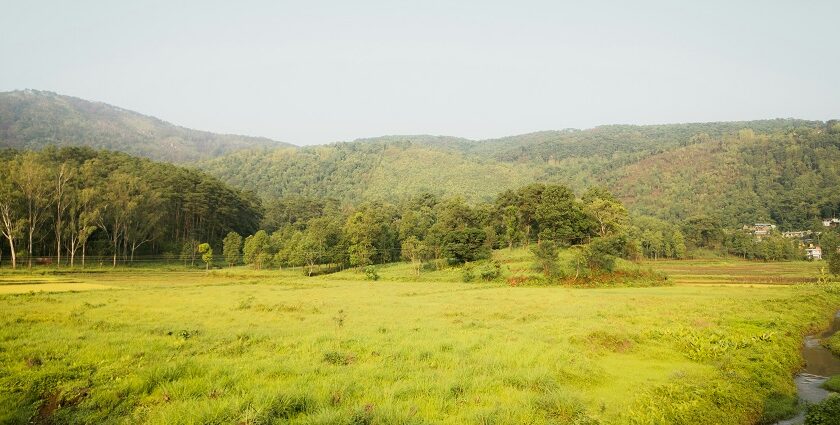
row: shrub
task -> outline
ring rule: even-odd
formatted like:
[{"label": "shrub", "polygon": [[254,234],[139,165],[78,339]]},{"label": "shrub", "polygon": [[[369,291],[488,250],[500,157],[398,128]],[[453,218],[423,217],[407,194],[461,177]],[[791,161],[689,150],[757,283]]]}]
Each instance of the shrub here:
[{"label": "shrub", "polygon": [[836,276],[840,275],[840,253],[830,253],[828,260],[828,268],[830,273]]},{"label": "shrub", "polygon": [[501,276],[501,264],[497,261],[494,261],[483,264],[479,269],[478,272],[481,279],[485,281],[491,281],[496,279]]},{"label": "shrub", "polygon": [[832,394],[820,403],[815,405],[810,406],[806,415],[805,424],[808,425],[840,425],[840,395]]},{"label": "shrub", "polygon": [[370,265],[365,267],[364,270],[365,275],[367,280],[376,281],[378,280],[380,276],[378,274],[377,270],[375,266]]},{"label": "shrub", "polygon": [[470,264],[465,264],[462,269],[462,281],[465,282],[471,282],[475,277],[473,266]]},{"label": "shrub", "polygon": [[534,255],[536,259],[534,266],[535,269],[542,272],[545,277],[552,277],[556,275],[558,270],[558,246],[552,241],[542,241],[541,243],[531,248],[531,251]]},{"label": "shrub", "polygon": [[771,393],[765,401],[763,414],[757,423],[760,425],[767,425],[774,424],[782,420],[788,419],[796,415],[799,410],[798,401],[798,397],[794,395],[790,395],[779,393]]}]

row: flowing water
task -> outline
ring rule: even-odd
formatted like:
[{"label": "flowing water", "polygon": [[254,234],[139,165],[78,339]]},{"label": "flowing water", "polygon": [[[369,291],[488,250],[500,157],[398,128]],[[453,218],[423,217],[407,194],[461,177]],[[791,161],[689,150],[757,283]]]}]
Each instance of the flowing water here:
[{"label": "flowing water", "polygon": [[[822,388],[822,384],[831,376],[840,374],[840,357],[836,356],[821,344],[820,340],[831,336],[840,330],[840,310],[834,316],[831,326],[820,334],[806,336],[802,350],[805,366],[803,370],[795,376],[794,380],[800,401],[810,403],[818,403],[828,396],[829,392]],[[804,409],[801,413],[792,419],[779,422],[775,425],[792,425],[804,423],[805,414]]]}]

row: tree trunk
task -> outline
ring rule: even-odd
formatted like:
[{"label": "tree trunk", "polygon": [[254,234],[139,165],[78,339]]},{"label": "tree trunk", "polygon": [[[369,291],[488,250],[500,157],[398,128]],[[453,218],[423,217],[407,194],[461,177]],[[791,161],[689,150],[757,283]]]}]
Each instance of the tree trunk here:
[{"label": "tree trunk", "polygon": [[83,243],[81,249],[82,247],[82,269],[86,268],[85,267],[85,259],[86,243]]},{"label": "tree trunk", "polygon": [[14,246],[14,242],[12,237],[7,237],[10,249],[12,265],[13,269],[16,269],[16,254]]},{"label": "tree trunk", "polygon": [[34,228],[30,228],[30,230],[28,236],[28,268],[30,268],[31,270],[32,264],[33,242],[33,238]]}]

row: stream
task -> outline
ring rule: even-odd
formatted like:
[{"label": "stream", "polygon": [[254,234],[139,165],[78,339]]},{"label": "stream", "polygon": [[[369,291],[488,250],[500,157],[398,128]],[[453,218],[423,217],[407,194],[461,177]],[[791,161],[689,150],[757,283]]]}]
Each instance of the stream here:
[{"label": "stream", "polygon": [[[840,330],[840,310],[835,315],[830,327],[818,335],[810,335],[805,337],[802,353],[805,362],[805,366],[794,378],[800,403],[818,403],[828,396],[829,392],[822,388],[822,384],[831,376],[840,374],[840,358],[821,345],[820,340],[831,336]],[[805,413],[804,408],[798,415],[793,418],[775,423],[777,425],[795,425],[804,423]]]}]

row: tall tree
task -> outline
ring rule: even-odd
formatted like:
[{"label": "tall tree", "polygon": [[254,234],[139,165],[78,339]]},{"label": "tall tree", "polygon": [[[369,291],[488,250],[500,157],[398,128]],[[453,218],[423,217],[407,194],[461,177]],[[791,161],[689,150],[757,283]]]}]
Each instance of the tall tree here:
[{"label": "tall tree", "polygon": [[224,239],[223,244],[223,255],[228,266],[232,267],[239,263],[242,243],[242,238],[237,232],[229,232]]},{"label": "tall tree", "polygon": [[[15,246],[14,242],[19,236],[22,220],[19,215],[21,200],[22,196],[15,186],[11,182],[8,174],[0,173],[0,222],[2,222],[2,234],[8,242],[13,270],[17,266],[17,260]],[[0,162],[0,167],[7,167],[9,164]]]},{"label": "tall tree", "polygon": [[56,213],[54,221],[54,225],[56,249],[56,266],[61,267],[61,257],[63,237],[62,238],[65,225],[64,219],[72,194],[68,191],[73,188],[68,184],[75,175],[75,168],[70,164],[66,162],[62,162],[58,166],[54,176],[55,185],[53,194]]},{"label": "tall tree", "polygon": [[50,170],[35,152],[27,152],[17,157],[13,162],[10,173],[23,197],[25,205],[26,217],[28,265],[31,269],[35,234],[44,218],[48,207],[52,199],[51,194],[52,188]]}]

